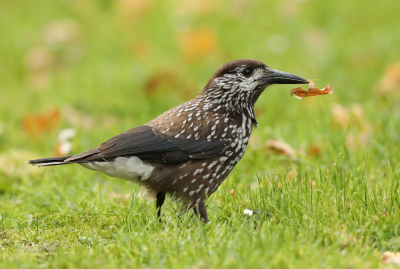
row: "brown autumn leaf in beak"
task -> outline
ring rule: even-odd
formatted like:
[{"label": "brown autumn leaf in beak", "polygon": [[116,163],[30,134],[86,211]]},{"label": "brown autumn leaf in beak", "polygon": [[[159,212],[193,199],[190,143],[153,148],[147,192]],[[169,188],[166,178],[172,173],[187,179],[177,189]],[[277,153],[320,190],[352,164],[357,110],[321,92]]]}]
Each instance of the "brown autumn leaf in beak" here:
[{"label": "brown autumn leaf in beak", "polygon": [[310,80],[308,90],[304,90],[300,87],[295,88],[291,90],[291,94],[292,96],[295,95],[295,97],[301,100],[302,98],[307,97],[315,96],[320,95],[332,94],[333,92],[333,88],[331,85],[327,85],[327,87],[321,90],[315,88],[315,83],[311,81]]}]

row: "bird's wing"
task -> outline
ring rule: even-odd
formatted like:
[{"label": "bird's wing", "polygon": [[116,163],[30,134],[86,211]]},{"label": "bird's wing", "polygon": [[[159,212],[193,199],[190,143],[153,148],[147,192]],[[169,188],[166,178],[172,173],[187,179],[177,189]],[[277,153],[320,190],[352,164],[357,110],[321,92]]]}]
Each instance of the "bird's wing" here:
[{"label": "bird's wing", "polygon": [[83,163],[97,161],[108,161],[120,156],[136,156],[145,161],[171,163],[182,162],[194,159],[203,159],[218,155],[224,151],[227,141],[221,140],[215,140],[210,142],[206,140],[185,139],[185,140],[175,138],[175,137],[156,132],[148,125],[143,125],[127,131],[116,136],[101,144],[96,148],[73,156],[65,160],[65,162],[76,162]]}]

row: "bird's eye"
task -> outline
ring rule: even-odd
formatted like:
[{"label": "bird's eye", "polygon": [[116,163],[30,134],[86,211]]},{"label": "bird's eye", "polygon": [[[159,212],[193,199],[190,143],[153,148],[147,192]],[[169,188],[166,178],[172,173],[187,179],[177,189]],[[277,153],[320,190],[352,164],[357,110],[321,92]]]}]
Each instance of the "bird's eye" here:
[{"label": "bird's eye", "polygon": [[252,71],[252,68],[248,68],[250,67],[247,68],[242,71],[242,73],[245,77],[249,77],[252,73],[253,69]]}]

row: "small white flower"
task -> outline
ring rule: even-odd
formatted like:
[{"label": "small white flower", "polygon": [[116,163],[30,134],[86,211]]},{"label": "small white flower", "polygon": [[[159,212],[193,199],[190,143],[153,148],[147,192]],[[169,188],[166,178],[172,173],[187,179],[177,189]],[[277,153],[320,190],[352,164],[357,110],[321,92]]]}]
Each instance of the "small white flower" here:
[{"label": "small white flower", "polygon": [[76,132],[73,128],[66,128],[68,129],[64,129],[60,130],[59,134],[58,135],[58,142],[61,143],[65,142],[69,140],[75,136]]},{"label": "small white flower", "polygon": [[245,215],[253,216],[251,215],[253,215],[253,211],[249,209],[245,209],[243,213]]},{"label": "small white flower", "polygon": [[59,146],[59,148],[58,148],[61,155],[65,155],[70,153],[72,149],[72,143],[68,141],[64,141],[66,142],[62,142]]}]

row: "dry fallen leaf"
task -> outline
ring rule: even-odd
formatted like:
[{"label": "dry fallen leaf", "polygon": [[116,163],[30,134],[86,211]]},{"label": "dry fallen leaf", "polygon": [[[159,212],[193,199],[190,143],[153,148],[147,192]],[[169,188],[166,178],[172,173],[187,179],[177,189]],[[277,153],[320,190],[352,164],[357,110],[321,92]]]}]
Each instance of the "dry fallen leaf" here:
[{"label": "dry fallen leaf", "polygon": [[400,252],[392,253],[394,252],[387,251],[385,252],[384,252],[382,257],[385,264],[391,264],[400,265]]},{"label": "dry fallen leaf", "polygon": [[392,93],[398,93],[400,88],[400,61],[397,62],[388,66],[379,82],[378,83],[376,87],[376,89],[379,93],[383,94]]},{"label": "dry fallen leaf", "polygon": [[68,123],[71,126],[84,129],[84,130],[89,131],[93,128],[94,124],[94,120],[92,116],[81,111],[73,107],[70,106],[66,106],[62,111],[62,116]]},{"label": "dry fallen leaf", "polygon": [[197,29],[186,30],[178,33],[178,38],[182,53],[184,59],[190,62],[201,60],[208,56],[213,55],[214,58],[219,52],[219,46],[218,37],[212,28],[203,28]]},{"label": "dry fallen leaf", "polygon": [[268,140],[266,143],[268,148],[278,154],[282,154],[293,158],[296,158],[296,153],[294,149],[288,144],[282,141],[276,140]]},{"label": "dry fallen leaf", "polygon": [[120,1],[115,1],[116,7],[116,9],[119,14],[119,18],[121,18],[131,22],[136,21],[146,15],[149,10],[151,10],[154,1],[144,0],[118,0]]},{"label": "dry fallen leaf", "polygon": [[333,118],[334,124],[342,126],[343,128],[347,128],[348,125],[350,121],[351,116],[349,110],[340,104],[336,103],[335,103],[331,105],[331,111]]},{"label": "dry fallen leaf", "polygon": [[77,22],[73,20],[67,19],[61,19],[59,20],[55,20],[48,23],[43,27],[42,32],[43,39],[47,45],[59,47],[61,45],[67,44],[80,43],[83,37],[83,34]]},{"label": "dry fallen leaf", "polygon": [[309,81],[309,86],[308,90],[304,90],[300,87],[295,88],[291,90],[291,95],[293,96],[294,94],[296,98],[301,99],[305,97],[309,97],[319,95],[331,94],[333,93],[333,89],[331,85],[327,85],[327,87],[321,90],[315,88],[315,84],[313,81]]},{"label": "dry fallen leaf", "polygon": [[25,116],[23,120],[22,127],[26,135],[40,135],[43,133],[48,132],[54,130],[58,127],[60,120],[60,113],[57,109],[54,109],[46,111],[42,114],[34,114]]},{"label": "dry fallen leaf", "polygon": [[148,41],[146,40],[134,39],[130,46],[130,50],[133,55],[141,60],[145,60],[148,59],[151,54],[152,50],[152,44]]},{"label": "dry fallen leaf", "polygon": [[350,108],[346,108],[340,104],[334,103],[331,107],[331,111],[335,121],[339,124],[345,127],[350,123],[351,124],[355,124],[363,119],[364,113],[363,107],[359,104],[355,103],[351,104]]},{"label": "dry fallen leaf", "polygon": [[28,51],[25,56],[25,65],[29,71],[42,71],[47,69],[51,67],[54,62],[54,57],[52,53],[48,48],[44,47],[37,47]]},{"label": "dry fallen leaf", "polygon": [[370,140],[370,136],[368,133],[362,132],[357,132],[353,130],[351,130],[346,137],[346,138],[345,142],[347,147],[352,150],[356,150],[358,148],[365,148],[368,144]]},{"label": "dry fallen leaf", "polygon": [[114,191],[111,193],[110,193],[108,197],[111,198],[113,198],[117,200],[122,204],[124,204],[129,198],[130,200],[131,194],[131,193],[122,194]]},{"label": "dry fallen leaf", "polygon": [[318,146],[312,143],[309,148],[308,155],[309,156],[311,157],[318,156],[321,154],[321,148]]},{"label": "dry fallen leaf", "polygon": [[233,188],[230,192],[230,194],[234,199],[235,197],[235,191]]},{"label": "dry fallen leaf", "polygon": [[212,12],[217,9],[220,5],[219,1],[207,0],[200,1],[194,0],[186,0],[184,1],[174,1],[170,4],[175,3],[173,7],[171,8],[175,11],[171,14],[175,21],[176,20],[184,19],[188,17],[193,19],[195,16],[208,14]]},{"label": "dry fallen leaf", "polygon": [[297,172],[292,170],[292,171],[287,172],[286,176],[286,180],[295,179],[298,175],[298,173]]},{"label": "dry fallen leaf", "polygon": [[144,92],[149,95],[152,95],[156,93],[160,88],[165,87],[169,87],[174,88],[172,87],[177,86],[178,80],[177,75],[173,72],[169,70],[165,70],[157,72],[156,72],[150,76],[150,77],[147,81],[144,87]]}]

